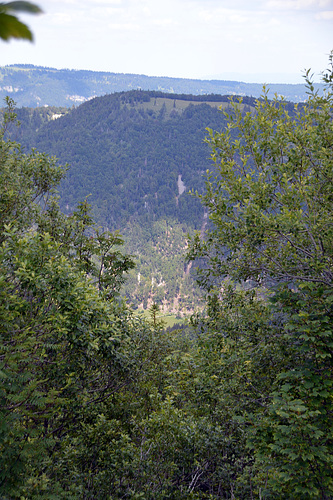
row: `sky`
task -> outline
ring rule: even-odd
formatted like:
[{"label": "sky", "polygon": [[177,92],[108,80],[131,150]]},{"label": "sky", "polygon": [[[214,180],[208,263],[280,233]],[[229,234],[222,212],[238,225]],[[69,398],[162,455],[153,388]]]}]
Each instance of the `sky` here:
[{"label": "sky", "polygon": [[0,66],[20,63],[63,68],[188,78],[236,80],[261,83],[300,83],[305,69],[311,68],[318,82],[320,73],[328,67],[328,56],[333,47],[333,0],[31,0],[41,7],[44,13],[40,15],[19,15],[20,20],[29,25],[35,37],[34,43],[23,41],[0,42]]}]

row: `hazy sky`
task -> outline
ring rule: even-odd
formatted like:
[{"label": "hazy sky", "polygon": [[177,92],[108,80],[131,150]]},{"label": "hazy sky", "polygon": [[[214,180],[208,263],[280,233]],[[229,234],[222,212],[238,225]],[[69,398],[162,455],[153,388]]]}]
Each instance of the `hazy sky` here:
[{"label": "hazy sky", "polygon": [[310,67],[316,74],[326,68],[329,53],[333,46],[333,0],[39,0],[32,0],[43,9],[44,14],[38,16],[20,15],[20,19],[30,26],[35,36],[35,43],[18,41],[2,42],[0,65],[26,63],[59,68],[87,69],[99,71],[193,78],[214,78],[264,82],[302,82],[302,70]]}]

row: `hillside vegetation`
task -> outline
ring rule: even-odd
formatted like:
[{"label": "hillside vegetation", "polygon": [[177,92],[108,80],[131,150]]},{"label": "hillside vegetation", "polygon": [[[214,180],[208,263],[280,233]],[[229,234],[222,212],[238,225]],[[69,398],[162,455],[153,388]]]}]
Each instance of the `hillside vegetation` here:
[{"label": "hillside vegetation", "polygon": [[[188,194],[192,190],[202,192],[204,185],[203,174],[210,165],[209,150],[204,141],[207,126],[220,130],[225,126],[225,118],[219,108],[227,109],[230,105],[228,96],[211,96],[171,95],[158,92],[131,91],[96,98],[73,109],[48,107],[35,109],[25,108],[16,110],[22,126],[11,129],[11,136],[21,142],[27,149],[34,147],[49,154],[57,156],[62,164],[69,164],[66,178],[60,184],[61,206],[67,215],[73,212],[78,202],[88,196],[94,217],[99,224],[110,230],[119,230],[125,239],[125,250],[136,257],[137,268],[132,271],[123,291],[134,306],[147,308],[153,299],[166,310],[176,313],[185,314],[201,306],[200,295],[194,285],[191,268],[185,266],[183,256],[187,243],[187,234],[193,234],[193,229],[200,229],[206,224],[205,213],[198,199]],[[245,98],[239,106],[243,112],[254,110],[255,99]]]},{"label": "hillside vegetation", "polygon": [[[95,216],[99,222],[111,229],[123,227],[131,217],[144,216],[149,218],[170,217],[199,226],[202,220],[202,210],[197,200],[179,194],[178,181],[180,175],[187,192],[192,189],[203,189],[202,174],[208,166],[209,151],[204,142],[207,127],[220,128],[224,126],[224,117],[218,108],[229,106],[228,97],[212,96],[210,101],[196,96],[181,96],[177,98],[154,92],[133,91],[96,98],[66,113],[60,109],[29,110],[24,108],[16,111],[22,127],[13,134],[27,147],[34,147],[58,157],[61,163],[70,165],[66,180],[61,184],[62,204],[67,211],[72,211],[79,200],[89,195]],[[247,98],[246,110],[250,110],[255,100]],[[50,119],[58,116],[65,113],[57,119]]]}]

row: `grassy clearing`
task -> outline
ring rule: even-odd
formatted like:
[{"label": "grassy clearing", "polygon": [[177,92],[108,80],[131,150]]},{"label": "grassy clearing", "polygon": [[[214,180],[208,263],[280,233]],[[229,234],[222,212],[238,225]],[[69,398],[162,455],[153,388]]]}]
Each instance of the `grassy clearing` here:
[{"label": "grassy clearing", "polygon": [[[206,104],[212,107],[217,108],[224,110],[230,105],[229,102],[198,101],[183,100],[179,99],[174,99],[171,97],[166,98],[166,97],[161,98],[161,97],[154,98],[152,97],[149,102],[144,102],[136,103],[134,107],[139,110],[141,109],[147,111],[151,110],[156,114],[160,112],[165,104],[165,118],[169,118],[171,113],[175,112],[181,115],[187,107],[191,104],[195,105]],[[240,103],[240,108],[243,109],[245,105]],[[127,107],[133,107],[133,105],[126,104]]]},{"label": "grassy clearing", "polygon": [[[166,328],[174,326],[176,323],[180,324],[184,324],[185,322],[185,318],[180,318],[175,315],[169,314],[160,314],[162,313],[157,314],[157,320],[163,320]],[[138,310],[137,313],[138,315],[142,315],[144,318],[149,319],[151,318],[149,310]]]},{"label": "grassy clearing", "polygon": [[182,100],[169,98],[158,98],[151,98],[149,102],[140,103],[137,106],[138,109],[151,110],[158,113],[162,108],[165,104],[166,112],[166,117],[169,117],[172,111],[176,112],[180,114],[191,104],[195,105],[206,104],[216,108],[222,107],[223,108],[227,107],[230,104],[225,102],[195,101]]},{"label": "grassy clearing", "polygon": [[174,315],[162,315],[161,318],[165,323],[166,328],[174,326],[176,323],[180,324],[184,324],[185,322],[185,318],[178,318]]}]

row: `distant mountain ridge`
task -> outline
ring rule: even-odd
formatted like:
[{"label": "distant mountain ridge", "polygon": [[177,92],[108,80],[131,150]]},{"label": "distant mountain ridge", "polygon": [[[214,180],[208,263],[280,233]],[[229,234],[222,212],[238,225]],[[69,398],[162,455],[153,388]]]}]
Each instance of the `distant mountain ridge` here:
[{"label": "distant mountain ridge", "polygon": [[[168,77],[159,77],[134,74],[129,74],[83,70],[58,69],[31,65],[12,65],[0,67],[0,98],[3,99],[8,95],[13,98],[19,107],[62,106],[71,107],[82,103],[95,97],[117,92],[140,89],[145,90],[152,90],[180,94],[205,95],[213,94],[246,96],[259,97],[262,93],[263,83],[247,83],[235,81],[219,80],[203,80]],[[307,97],[305,84],[267,84],[271,97],[275,94],[282,95],[288,100],[294,102],[303,102]],[[318,84],[318,89],[322,85]]]}]

